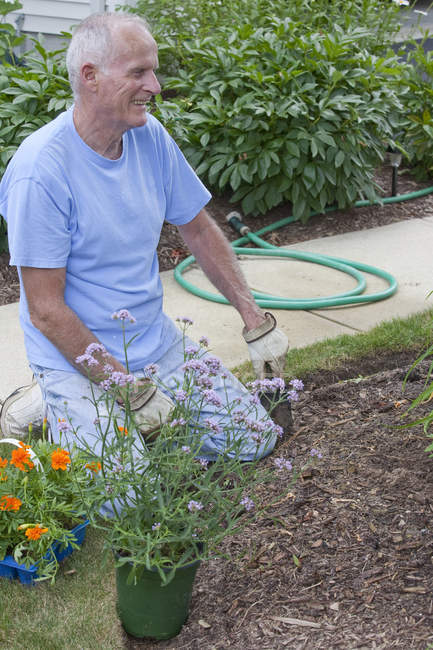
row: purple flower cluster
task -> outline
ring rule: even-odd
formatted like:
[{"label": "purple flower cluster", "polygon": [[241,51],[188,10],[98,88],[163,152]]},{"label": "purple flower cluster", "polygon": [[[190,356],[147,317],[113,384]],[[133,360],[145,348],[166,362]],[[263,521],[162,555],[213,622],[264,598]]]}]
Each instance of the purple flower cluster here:
[{"label": "purple flower cluster", "polygon": [[197,347],[192,345],[190,346],[185,347],[184,353],[186,357],[194,357],[198,352],[199,351]]},{"label": "purple flower cluster", "polygon": [[161,527],[161,523],[159,522],[157,522],[152,525],[152,531],[156,531],[157,530]]},{"label": "purple flower cluster", "polygon": [[133,374],[127,374],[120,371],[112,371],[107,378],[100,382],[100,387],[105,391],[110,390],[113,386],[124,387],[129,384],[135,383],[136,379]]},{"label": "purple flower cluster", "polygon": [[205,418],[204,423],[213,433],[218,434],[222,434],[223,430],[222,426],[220,425],[211,418]]},{"label": "purple flower cluster", "polygon": [[182,389],[179,389],[174,392],[174,398],[177,402],[181,402],[182,403],[186,401],[188,397],[187,393],[186,391]]},{"label": "purple flower cluster", "polygon": [[114,320],[119,320],[124,321],[128,320],[131,324],[135,324],[136,320],[130,313],[127,309],[122,309],[118,311],[113,313],[111,317]]},{"label": "purple flower cluster", "polygon": [[194,500],[190,500],[187,507],[190,512],[194,512],[199,511],[203,509],[203,505],[199,502]]},{"label": "purple flower cluster", "polygon": [[255,504],[253,500],[250,498],[246,496],[241,499],[240,504],[241,505],[246,509],[244,510],[250,511],[254,509],[255,508]]},{"label": "purple flower cluster", "polygon": [[188,326],[193,324],[193,322],[190,318],[185,316],[186,317],[176,318],[177,323],[178,322],[180,322]]},{"label": "purple flower cluster", "polygon": [[256,380],[247,384],[248,388],[255,392],[275,392],[279,390],[283,391],[285,388],[284,380],[278,377],[271,378],[273,379],[268,379]]},{"label": "purple flower cluster", "polygon": [[58,429],[60,433],[66,433],[69,431],[71,431],[71,425],[63,419],[60,419],[59,417],[58,424]]},{"label": "purple flower cluster", "polygon": [[222,407],[223,403],[216,391],[207,389],[202,392],[205,401],[217,407]]},{"label": "purple flower cluster", "polygon": [[93,357],[93,354],[100,352],[102,357],[108,357],[109,355],[105,347],[101,343],[93,342],[87,346],[84,354],[76,357],[75,362],[80,365],[86,364],[88,367],[98,365],[99,361]]},{"label": "purple flower cluster", "polygon": [[278,470],[286,470],[291,471],[293,468],[292,463],[288,460],[281,457],[279,457],[274,459],[274,464]]},{"label": "purple flower cluster", "polygon": [[184,444],[181,448],[183,452],[188,453],[192,452],[191,451],[191,448],[189,446],[185,445]]},{"label": "purple flower cluster", "polygon": [[157,374],[159,370],[159,368],[157,364],[151,363],[144,367],[144,373],[145,377],[151,377]]},{"label": "purple flower cluster", "polygon": [[318,459],[322,459],[323,456],[322,455],[318,449],[312,448],[310,452],[310,455],[313,457],[317,457]]},{"label": "purple flower cluster", "polygon": [[171,427],[176,428],[174,427],[182,426],[186,425],[186,420],[183,418],[176,418],[178,419],[174,419],[169,423]]}]

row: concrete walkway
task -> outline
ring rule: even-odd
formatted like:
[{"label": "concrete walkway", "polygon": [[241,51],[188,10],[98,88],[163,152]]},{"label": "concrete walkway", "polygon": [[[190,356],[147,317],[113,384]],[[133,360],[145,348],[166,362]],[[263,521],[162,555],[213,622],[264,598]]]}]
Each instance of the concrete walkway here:
[{"label": "concrete walkway", "polygon": [[[433,215],[427,215],[423,218],[400,222],[388,226],[314,240],[290,246],[289,249],[325,254],[375,266],[392,274],[399,284],[397,293],[387,300],[361,305],[307,311],[273,310],[277,318],[279,327],[287,333],[292,347],[303,347],[317,341],[335,337],[341,334],[352,334],[369,330],[380,322],[417,313],[433,306],[433,297],[429,301],[427,296],[433,289]],[[187,316],[195,322],[189,333],[196,340],[203,335],[209,337],[212,350],[229,368],[249,359],[247,349],[241,335],[242,323],[237,313],[232,307],[204,300],[186,291],[174,280],[173,271],[161,273],[165,294],[165,311],[173,318]],[[340,272],[323,266],[293,260],[242,258],[241,264],[251,288],[290,298],[307,298],[326,296],[350,289],[356,284],[354,279]],[[17,386],[27,383],[31,376],[27,366],[22,336],[18,320],[18,303],[0,307],[0,345],[1,352],[0,399],[4,398]],[[198,286],[214,291],[200,270],[191,267],[184,277]],[[378,291],[388,286],[382,279],[367,274],[367,293]]]}]

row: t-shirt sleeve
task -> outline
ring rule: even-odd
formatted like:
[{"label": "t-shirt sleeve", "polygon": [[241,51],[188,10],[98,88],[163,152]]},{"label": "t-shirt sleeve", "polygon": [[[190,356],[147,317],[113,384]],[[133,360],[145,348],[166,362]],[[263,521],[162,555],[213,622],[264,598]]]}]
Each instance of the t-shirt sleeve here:
[{"label": "t-shirt sleeve", "polygon": [[69,226],[69,218],[63,207],[56,202],[53,196],[39,181],[32,179],[21,179],[11,183],[3,197],[0,207],[0,212],[6,219],[8,226],[9,249],[11,257],[10,264],[18,266],[26,266],[40,268],[61,268],[66,266],[71,246],[71,236]]},{"label": "t-shirt sleeve", "polygon": [[174,140],[162,126],[157,122],[159,126],[159,138],[160,154],[162,159],[163,177],[166,199],[166,211],[165,220],[176,225],[182,225],[192,220],[211,198],[211,194],[201,181]]}]

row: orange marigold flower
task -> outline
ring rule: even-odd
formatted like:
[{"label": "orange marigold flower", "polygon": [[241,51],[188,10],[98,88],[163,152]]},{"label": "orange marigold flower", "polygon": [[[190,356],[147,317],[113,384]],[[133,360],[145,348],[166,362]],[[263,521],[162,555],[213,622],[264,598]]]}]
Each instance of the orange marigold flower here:
[{"label": "orange marigold flower", "polygon": [[70,457],[69,453],[65,450],[57,447],[57,450],[52,452],[51,458],[51,462],[52,468],[56,470],[60,469],[65,470],[67,469],[67,465],[71,463]]},{"label": "orange marigold flower", "polygon": [[[20,448],[16,449],[12,451],[12,455],[10,463],[15,466],[19,469],[26,472],[34,467],[33,463],[30,459],[29,451],[30,447],[21,442],[20,443]],[[24,466],[27,465],[27,467]]]},{"label": "orange marigold flower", "polygon": [[8,460],[6,459],[4,459],[0,457],[0,468],[3,468],[7,466],[8,462]]},{"label": "orange marigold flower", "polygon": [[35,526],[27,528],[25,532],[26,537],[31,540],[38,540],[41,536],[43,534],[47,532],[49,528],[44,528],[40,525],[39,524]]},{"label": "orange marigold flower", "polygon": [[93,462],[85,465],[85,469],[89,469],[95,473],[99,472],[101,470],[101,466],[102,467],[100,462]]},{"label": "orange marigold flower", "polygon": [[18,511],[22,504],[21,500],[15,497],[9,496],[3,496],[0,500],[0,510],[9,511]]},{"label": "orange marigold flower", "polygon": [[125,437],[126,436],[128,435],[128,429],[122,426],[118,426],[119,432],[124,433]]}]

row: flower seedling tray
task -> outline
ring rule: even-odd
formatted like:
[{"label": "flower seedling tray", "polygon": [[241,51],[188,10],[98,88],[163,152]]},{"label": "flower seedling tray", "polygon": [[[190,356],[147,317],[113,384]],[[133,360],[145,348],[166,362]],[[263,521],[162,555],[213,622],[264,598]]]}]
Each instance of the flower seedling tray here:
[{"label": "flower seedling tray", "polygon": [[[7,555],[0,563],[0,577],[7,578],[11,580],[15,579],[19,580],[22,584],[32,585],[38,576],[37,570],[38,566],[37,563],[26,568],[25,564],[20,564],[15,561],[11,555]],[[75,549],[69,543],[66,547],[60,548],[60,542],[55,542],[45,556],[48,557],[53,552],[58,562],[60,562],[72,553]],[[74,535],[76,543],[81,546],[84,542],[86,531],[89,521],[87,520],[70,530]]]}]

